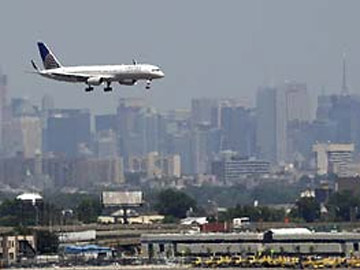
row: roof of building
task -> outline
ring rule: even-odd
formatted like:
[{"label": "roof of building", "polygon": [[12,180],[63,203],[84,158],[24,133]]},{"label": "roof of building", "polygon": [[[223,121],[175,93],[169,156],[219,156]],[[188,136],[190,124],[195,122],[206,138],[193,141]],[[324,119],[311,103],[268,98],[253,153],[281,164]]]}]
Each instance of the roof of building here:
[{"label": "roof of building", "polygon": [[208,223],[207,218],[205,217],[188,217],[181,220],[181,222],[182,225],[192,225],[196,224],[201,225]]},{"label": "roof of building", "polygon": [[72,245],[70,246],[65,246],[64,251],[66,253],[71,254],[88,253],[92,253],[107,252],[111,251],[111,248],[107,247],[103,247],[96,245],[90,245],[80,246]]},{"label": "roof of building", "polygon": [[37,193],[24,193],[22,194],[17,196],[16,198],[17,200],[28,201],[32,201],[32,202],[34,205],[37,200],[41,200],[43,199],[41,195]]},{"label": "roof of building", "polygon": [[271,229],[267,231],[269,231],[276,235],[287,235],[302,234],[302,235],[306,234],[310,234],[313,232],[306,228],[279,228],[277,229]]}]

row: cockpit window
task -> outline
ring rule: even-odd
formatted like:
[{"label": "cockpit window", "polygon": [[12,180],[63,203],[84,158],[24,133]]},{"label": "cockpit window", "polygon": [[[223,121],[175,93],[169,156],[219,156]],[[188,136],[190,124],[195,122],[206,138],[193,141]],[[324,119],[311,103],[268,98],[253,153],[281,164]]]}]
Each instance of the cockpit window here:
[{"label": "cockpit window", "polygon": [[159,72],[161,70],[158,68],[154,69],[151,70],[154,72]]}]

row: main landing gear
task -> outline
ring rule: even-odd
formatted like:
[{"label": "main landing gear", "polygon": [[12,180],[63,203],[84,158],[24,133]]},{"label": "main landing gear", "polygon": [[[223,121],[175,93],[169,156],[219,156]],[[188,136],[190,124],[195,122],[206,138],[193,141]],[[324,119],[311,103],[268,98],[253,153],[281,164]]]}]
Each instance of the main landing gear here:
[{"label": "main landing gear", "polygon": [[111,82],[106,82],[107,86],[104,88],[104,92],[108,92],[112,91],[112,87],[110,86],[111,84]]},{"label": "main landing gear", "polygon": [[86,93],[87,92],[90,92],[94,90],[94,87],[93,87],[89,85],[87,86],[89,87],[85,88]]}]

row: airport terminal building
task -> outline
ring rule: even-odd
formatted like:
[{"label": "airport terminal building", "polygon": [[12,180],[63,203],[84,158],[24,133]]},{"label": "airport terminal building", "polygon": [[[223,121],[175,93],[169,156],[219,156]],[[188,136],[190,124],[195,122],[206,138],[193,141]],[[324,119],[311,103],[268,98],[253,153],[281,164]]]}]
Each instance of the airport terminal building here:
[{"label": "airport terminal building", "polygon": [[270,252],[275,254],[292,255],[313,255],[340,256],[359,255],[360,233],[336,232],[332,233],[318,232],[313,232],[304,228],[296,228],[292,229],[272,229],[262,233],[245,232],[239,233],[219,233],[165,234],[148,234],[142,235],[141,239],[142,257],[150,259],[155,259],[170,258],[180,256],[202,256],[225,255],[246,255],[255,254],[261,252]]}]

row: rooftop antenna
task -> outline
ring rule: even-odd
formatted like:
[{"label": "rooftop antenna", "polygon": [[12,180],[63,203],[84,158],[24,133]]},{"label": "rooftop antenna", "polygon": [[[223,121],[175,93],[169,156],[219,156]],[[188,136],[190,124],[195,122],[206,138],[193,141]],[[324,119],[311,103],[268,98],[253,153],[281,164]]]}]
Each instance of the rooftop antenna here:
[{"label": "rooftop antenna", "polygon": [[343,56],[342,63],[343,65],[342,70],[343,68],[342,73],[342,81],[341,94],[344,95],[349,95],[349,91],[347,83],[346,65],[346,54],[344,51]]}]

